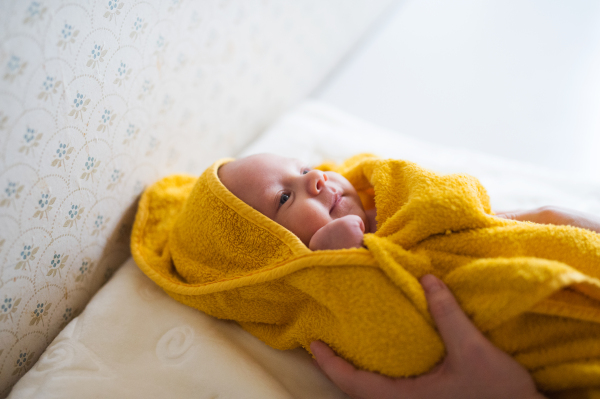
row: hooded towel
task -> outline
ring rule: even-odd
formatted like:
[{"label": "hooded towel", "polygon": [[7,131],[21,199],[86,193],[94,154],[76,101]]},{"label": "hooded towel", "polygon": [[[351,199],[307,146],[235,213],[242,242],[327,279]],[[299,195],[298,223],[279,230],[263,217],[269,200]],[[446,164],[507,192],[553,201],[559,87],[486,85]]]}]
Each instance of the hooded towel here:
[{"label": "hooded towel", "polygon": [[236,321],[246,330],[276,349],[307,348],[312,340],[321,340],[357,367],[395,377],[414,376],[428,371],[445,356],[444,346],[429,313],[419,277],[431,272],[445,282],[477,327],[497,346],[511,355],[530,371],[540,390],[551,392],[593,394],[600,385],[600,235],[583,229],[500,219],[492,215],[488,195],[477,179],[466,175],[439,175],[410,162],[378,158],[365,154],[351,158],[340,166],[322,165],[321,169],[338,171],[355,186],[366,209],[377,207],[377,233],[364,235],[365,248],[340,250],[310,251],[295,235],[238,199],[218,180],[218,168],[232,159],[217,161],[198,178],[184,175],[167,176],[147,189],[141,198],[132,234],[131,250],[139,268],[176,300],[216,317]]}]

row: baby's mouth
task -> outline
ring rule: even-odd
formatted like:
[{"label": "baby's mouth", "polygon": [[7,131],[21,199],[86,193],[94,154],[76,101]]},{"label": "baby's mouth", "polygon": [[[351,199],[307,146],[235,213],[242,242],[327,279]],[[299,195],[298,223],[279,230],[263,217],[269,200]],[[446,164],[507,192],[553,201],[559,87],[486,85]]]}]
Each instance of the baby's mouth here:
[{"label": "baby's mouth", "polygon": [[329,214],[330,213],[331,214],[342,199],[342,195],[341,194],[336,192],[332,197],[333,199]]}]

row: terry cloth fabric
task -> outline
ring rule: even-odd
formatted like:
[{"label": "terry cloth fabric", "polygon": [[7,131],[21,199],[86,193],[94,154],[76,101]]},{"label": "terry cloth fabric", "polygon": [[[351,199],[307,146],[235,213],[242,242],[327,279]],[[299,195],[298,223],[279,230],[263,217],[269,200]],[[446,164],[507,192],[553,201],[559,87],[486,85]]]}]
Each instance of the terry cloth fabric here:
[{"label": "terry cloth fabric", "polygon": [[587,396],[600,387],[600,235],[583,229],[505,220],[492,216],[488,195],[477,179],[466,175],[439,175],[409,162],[359,155],[339,166],[321,165],[323,170],[335,170],[347,178],[358,190],[366,210],[376,205],[378,231],[364,236],[365,248],[341,250],[310,251],[295,235],[238,199],[222,185],[216,172],[229,159],[218,161],[198,177],[178,175],[167,177],[148,188],[141,197],[132,235],[131,249],[139,268],[176,300],[216,317],[236,321],[246,330],[273,347],[284,350],[307,345],[314,340],[322,340],[356,366],[394,377],[413,376],[426,372],[444,357],[444,347],[429,313],[426,298],[417,278],[432,272],[446,283],[475,324],[492,342],[529,369],[541,391]]}]

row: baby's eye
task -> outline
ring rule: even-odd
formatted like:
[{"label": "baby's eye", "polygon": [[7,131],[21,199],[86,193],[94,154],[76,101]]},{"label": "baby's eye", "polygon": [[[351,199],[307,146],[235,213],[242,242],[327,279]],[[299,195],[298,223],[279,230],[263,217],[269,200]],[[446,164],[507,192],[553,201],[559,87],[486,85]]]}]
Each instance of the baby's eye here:
[{"label": "baby's eye", "polygon": [[279,204],[280,206],[284,204],[289,198],[290,197],[289,194],[284,193],[284,194],[281,195]]},{"label": "baby's eye", "polygon": [[310,170],[311,169],[304,169],[302,172],[303,175],[308,173]]}]

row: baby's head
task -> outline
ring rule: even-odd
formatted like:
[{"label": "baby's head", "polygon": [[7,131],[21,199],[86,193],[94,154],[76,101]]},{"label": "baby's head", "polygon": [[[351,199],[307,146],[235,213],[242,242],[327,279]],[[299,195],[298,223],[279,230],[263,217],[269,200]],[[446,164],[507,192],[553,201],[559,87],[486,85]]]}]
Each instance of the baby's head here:
[{"label": "baby's head", "polygon": [[309,167],[297,159],[287,158],[271,154],[257,154],[224,164],[218,171],[219,178],[225,187],[241,200],[298,236],[303,243],[308,246],[312,236],[322,227],[334,220],[347,215],[357,215],[362,219],[365,229],[369,231],[368,219],[357,192],[347,179],[335,172],[325,172]]}]

